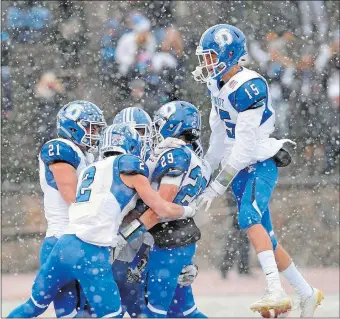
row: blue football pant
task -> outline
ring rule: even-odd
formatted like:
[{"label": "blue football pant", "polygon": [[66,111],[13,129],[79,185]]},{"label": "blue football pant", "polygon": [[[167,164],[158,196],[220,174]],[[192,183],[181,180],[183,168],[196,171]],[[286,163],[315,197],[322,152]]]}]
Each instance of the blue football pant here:
[{"label": "blue football pant", "polygon": [[274,161],[270,159],[254,164],[240,171],[232,182],[232,190],[237,202],[239,215],[238,217],[240,228],[245,230],[256,224],[262,224],[269,235],[274,249],[276,249],[277,244],[277,240],[274,233],[269,208],[269,202],[276,184],[278,177],[278,169]]},{"label": "blue football pant", "polygon": [[[80,303],[80,291],[79,284],[75,281],[68,283],[58,291],[53,301],[56,317],[58,318],[66,316],[70,317],[74,317],[81,306]],[[54,237],[46,237],[43,241],[40,251],[40,266],[42,266],[47,260],[53,248],[59,239],[53,236]]]},{"label": "blue football pant", "polygon": [[[142,279],[140,283],[128,283],[126,279],[127,270],[130,264],[126,262],[115,260],[113,264],[113,276],[119,288],[121,299],[123,313],[127,312],[133,318],[141,316],[143,308],[146,306],[146,270],[142,274]],[[198,311],[194,300],[191,287],[183,287],[178,285],[168,312],[166,317],[175,318],[195,318],[205,318],[205,316]]]},{"label": "blue football pant", "polygon": [[18,307],[10,313],[9,318],[31,318],[42,314],[53,300],[60,289],[70,282],[76,280],[80,283],[92,311],[99,317],[121,318],[122,314],[119,291],[112,275],[112,266],[110,262],[110,257],[111,249],[107,247],[101,247],[85,243],[74,235],[63,235],[55,245],[46,262],[40,269],[36,277],[33,285],[31,298],[25,303]]},{"label": "blue football pant", "polygon": [[196,245],[192,244],[187,246],[168,249],[162,249],[155,245],[150,252],[149,262],[147,268],[146,288],[147,290],[147,304],[143,310],[143,315],[147,317],[156,318],[164,318],[168,317],[168,310],[170,318],[174,315],[181,317],[195,315],[196,308],[192,294],[191,287],[187,287],[181,288],[178,284],[178,278],[184,266],[188,265],[192,263],[192,259],[195,253]]},{"label": "blue football pant", "polygon": [[172,318],[207,318],[207,316],[202,313],[198,310],[194,299],[192,290],[191,286],[182,286],[178,285],[175,292],[173,299],[168,311],[167,317]]},{"label": "blue football pant", "polygon": [[128,312],[131,318],[140,317],[142,310],[145,305],[145,281],[146,274],[145,270],[142,274],[142,281],[139,283],[131,283],[127,282],[127,270],[130,264],[126,262],[115,260],[112,266],[113,276],[119,288],[121,299],[123,313]]}]

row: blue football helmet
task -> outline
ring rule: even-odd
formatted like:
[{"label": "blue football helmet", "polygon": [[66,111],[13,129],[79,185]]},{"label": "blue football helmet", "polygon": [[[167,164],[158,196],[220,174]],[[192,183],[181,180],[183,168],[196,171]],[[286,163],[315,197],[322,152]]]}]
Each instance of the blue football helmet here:
[{"label": "blue football helmet", "polygon": [[57,132],[58,136],[69,140],[80,146],[85,146],[88,151],[95,149],[99,143],[101,130],[106,127],[106,123],[102,111],[93,103],[86,101],[74,101],[63,106],[57,115]]},{"label": "blue football helmet", "polygon": [[[211,79],[215,79],[219,81],[223,75],[239,62],[245,60],[247,55],[246,40],[245,36],[241,30],[233,26],[225,24],[218,24],[206,30],[201,37],[199,44],[196,50],[196,55],[198,56],[199,64],[196,68],[196,70],[192,72],[196,81],[202,82],[204,83]],[[213,53],[217,56],[212,56]]]},{"label": "blue football helmet", "polygon": [[152,126],[152,122],[151,118],[146,111],[140,108],[136,107],[129,107],[124,109],[117,114],[113,120],[113,124],[119,124],[123,123],[132,125],[136,129],[140,136],[143,146],[145,152],[151,148]]},{"label": "blue football helmet", "polygon": [[153,125],[154,127],[154,141],[157,145],[159,143],[168,137],[178,137],[183,136],[190,143],[195,141],[200,138],[201,124],[201,118],[199,110],[193,105],[187,102],[183,101],[174,101],[168,103],[164,105],[155,113]]},{"label": "blue football helmet", "polygon": [[142,142],[140,136],[136,130],[130,125],[122,123],[124,124],[113,124],[107,127],[103,132],[101,140],[99,149],[100,153],[100,158],[104,159],[106,157],[110,156],[109,153],[129,154],[137,156],[144,159],[144,155],[142,152]]}]

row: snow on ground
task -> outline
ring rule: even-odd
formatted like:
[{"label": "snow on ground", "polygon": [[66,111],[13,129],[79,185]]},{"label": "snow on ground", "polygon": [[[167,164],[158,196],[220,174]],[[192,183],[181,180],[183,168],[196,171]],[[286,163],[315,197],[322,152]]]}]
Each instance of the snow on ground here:
[{"label": "snow on ground", "polygon": [[[230,273],[227,280],[222,280],[217,271],[201,271],[194,284],[193,287],[198,307],[201,311],[210,317],[260,317],[249,309],[249,305],[261,297],[265,285],[265,281],[259,269],[255,269],[252,276],[240,276],[234,272]],[[325,298],[315,315],[316,317],[331,318],[339,318],[339,268],[308,268],[301,271],[309,282],[323,291],[325,295]],[[29,274],[9,275],[6,274],[2,276],[2,317],[4,317],[16,306],[29,297],[31,284],[34,278],[34,273]],[[299,300],[292,289],[283,281],[284,287],[294,301]],[[53,310],[51,307],[43,316],[44,318],[53,317]],[[299,309],[292,311],[289,317],[299,317]]]}]

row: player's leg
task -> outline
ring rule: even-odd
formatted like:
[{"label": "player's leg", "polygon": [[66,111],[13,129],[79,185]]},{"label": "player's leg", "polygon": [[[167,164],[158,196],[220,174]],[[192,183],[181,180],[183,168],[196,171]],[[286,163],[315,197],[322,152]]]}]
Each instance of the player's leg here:
[{"label": "player's leg", "polygon": [[45,312],[60,288],[65,284],[72,279],[69,271],[60,265],[60,251],[63,247],[57,243],[50,254],[46,262],[41,266],[32,286],[32,293],[30,299],[12,311],[8,316],[8,318],[31,318],[36,317]]},{"label": "player's leg", "polygon": [[133,281],[127,277],[127,271],[130,263],[117,260],[115,260],[113,264],[113,272],[114,278],[118,286],[121,298],[122,308],[124,313],[127,311],[131,318],[139,317],[143,308],[145,305],[145,278],[146,276],[145,271],[141,273],[141,278],[137,280]]},{"label": "player's leg", "polygon": [[[69,317],[74,317],[79,309],[82,308],[81,301],[81,295],[84,296],[79,286],[76,281],[74,281],[67,284],[58,291],[53,302],[54,307],[57,318],[68,316]],[[46,237],[43,242],[40,251],[40,265],[43,265],[47,260],[47,259],[58,240],[59,239],[53,236],[51,237]]]},{"label": "player's leg", "polygon": [[47,260],[53,248],[59,239],[53,236],[51,237],[45,237],[42,243],[40,250],[40,266],[42,266]]},{"label": "player's leg", "polygon": [[250,273],[249,268],[249,263],[250,243],[248,237],[246,233],[239,230],[238,229],[239,249],[239,255],[238,268],[239,274],[246,275]]},{"label": "player's leg", "polygon": [[[113,275],[114,279],[118,286],[121,298],[121,303],[122,311],[124,315],[127,310],[127,299],[129,299],[130,295],[129,287],[127,287],[128,283],[127,282],[127,278],[126,278],[128,266],[128,262],[118,260],[114,260],[112,267]],[[134,292],[133,288],[131,294],[133,294]],[[129,315],[131,316],[130,312]]]},{"label": "player's leg", "polygon": [[270,213],[269,208],[267,208],[264,213],[262,219],[262,224],[270,236],[273,244],[275,258],[278,268],[281,273],[289,282],[293,286],[300,297],[301,301],[300,305],[301,309],[301,317],[312,317],[316,308],[321,302],[323,298],[323,293],[319,290],[313,287],[305,280],[301,274],[297,269],[295,265],[287,251],[279,244],[277,242],[272,225]]},{"label": "player's leg", "polygon": [[315,309],[320,305],[323,298],[323,293],[319,290],[317,288],[313,288],[304,278],[300,272],[299,272],[287,251],[279,244],[275,250],[275,256],[277,261],[278,267],[282,274],[295,289],[300,298],[301,317],[313,317]]},{"label": "player's leg", "polygon": [[[278,177],[278,171],[275,164],[272,160],[268,160],[254,165],[255,170],[245,175],[237,176],[233,186],[233,190],[239,206],[239,222],[241,229],[246,230],[253,246],[258,256],[259,261],[265,274],[267,282],[267,288],[266,293],[260,301],[251,306],[252,310],[261,312],[272,309],[280,313],[285,312],[291,309],[291,302],[285,293],[282,288],[278,270],[273,250],[274,243],[270,235],[262,224],[262,216],[267,208]],[[239,193],[236,186],[238,181],[238,177],[246,180],[243,193]]]},{"label": "player's leg", "polygon": [[75,237],[75,239],[78,243],[82,253],[82,257],[73,270],[74,277],[79,280],[90,308],[90,311],[94,313],[97,317],[102,317],[121,318],[123,315],[118,287],[112,275],[111,250],[109,247],[101,247],[86,243]]},{"label": "player's leg", "polygon": [[167,314],[169,318],[208,318],[207,316],[200,312],[197,308],[194,298],[191,286],[184,286],[178,285],[175,292],[172,302],[170,306]]},{"label": "player's leg", "polygon": [[148,301],[147,305],[143,311],[143,315],[147,317],[158,318],[166,318],[168,310],[172,302],[177,286],[178,278],[184,266],[192,263],[192,259],[195,252],[195,244],[191,244],[191,245],[169,249],[162,249],[157,246],[154,246],[151,251],[148,265],[147,290],[147,295]]}]

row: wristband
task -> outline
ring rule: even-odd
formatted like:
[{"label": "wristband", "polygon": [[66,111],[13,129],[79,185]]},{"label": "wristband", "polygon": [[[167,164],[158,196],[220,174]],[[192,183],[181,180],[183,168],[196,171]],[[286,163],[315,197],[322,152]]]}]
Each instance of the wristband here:
[{"label": "wristband", "polygon": [[145,226],[139,219],[135,219],[129,224],[127,226],[120,230],[120,233],[125,240],[129,243],[144,233],[148,231],[147,230]]},{"label": "wristband", "polygon": [[183,217],[188,218],[188,217],[192,217],[194,215],[194,211],[192,207],[186,206],[182,206],[184,210]]},{"label": "wristband", "polygon": [[210,187],[219,195],[223,195],[224,193],[227,189],[228,188],[224,186],[217,180],[213,181],[210,185]]},{"label": "wristband", "polygon": [[[217,176],[215,180],[215,182],[217,182],[221,187],[219,187],[218,185],[213,185],[218,189],[215,189],[221,196],[228,187],[231,182],[236,175],[237,175],[238,171],[230,165],[228,165],[224,167]],[[221,193],[218,192],[220,189],[221,191],[224,189],[220,188],[223,187],[224,187],[225,190]]]}]

